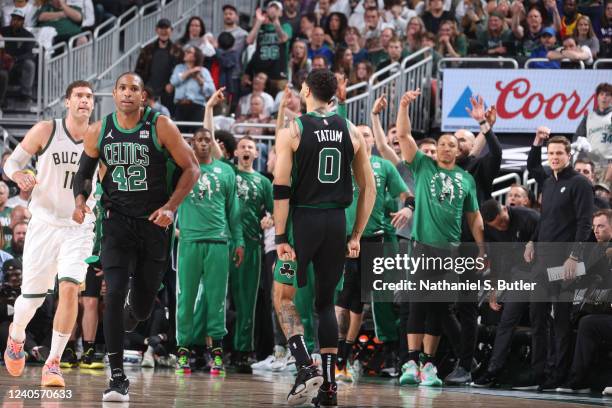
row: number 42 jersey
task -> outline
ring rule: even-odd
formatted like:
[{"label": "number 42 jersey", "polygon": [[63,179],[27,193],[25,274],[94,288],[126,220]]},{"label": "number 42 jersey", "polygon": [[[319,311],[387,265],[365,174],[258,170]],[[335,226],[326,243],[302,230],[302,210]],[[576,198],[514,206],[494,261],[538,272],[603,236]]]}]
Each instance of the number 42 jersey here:
[{"label": "number 42 jersey", "polygon": [[[61,227],[66,226],[72,227],[78,225],[71,219],[74,209],[73,180],[79,166],[79,162],[83,149],[83,142],[75,140],[66,127],[65,119],[54,119],[52,131],[46,146],[38,154],[36,168],[36,178],[37,182],[32,192],[31,200],[28,207],[34,218],[44,221],[48,224]],[[96,205],[92,194],[88,199],[87,204],[91,208]],[[90,214],[85,218],[85,223],[94,223],[95,217]]]}]

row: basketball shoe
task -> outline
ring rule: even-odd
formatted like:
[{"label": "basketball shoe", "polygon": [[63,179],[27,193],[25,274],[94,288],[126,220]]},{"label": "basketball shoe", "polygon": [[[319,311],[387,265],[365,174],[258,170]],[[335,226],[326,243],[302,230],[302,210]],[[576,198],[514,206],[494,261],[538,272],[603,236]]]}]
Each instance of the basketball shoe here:
[{"label": "basketball shoe", "polygon": [[49,363],[45,364],[42,371],[41,382],[41,386],[46,387],[65,387],[65,382],[61,373],[60,366],[60,362],[59,358],[55,358]]}]

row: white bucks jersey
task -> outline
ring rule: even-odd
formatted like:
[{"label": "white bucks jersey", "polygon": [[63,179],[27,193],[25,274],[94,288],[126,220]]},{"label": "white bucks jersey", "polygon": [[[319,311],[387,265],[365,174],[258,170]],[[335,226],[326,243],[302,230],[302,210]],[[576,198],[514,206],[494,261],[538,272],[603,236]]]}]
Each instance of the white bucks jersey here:
[{"label": "white bucks jersey", "polygon": [[588,114],[586,125],[586,136],[591,145],[593,154],[601,157],[606,162],[612,158],[612,110],[605,115],[599,115],[593,111]]},{"label": "white bucks jersey", "polygon": [[[33,216],[50,224],[60,226],[78,226],[72,219],[74,208],[73,181],[79,166],[79,160],[84,149],[83,142],[74,140],[66,128],[65,119],[55,119],[53,123],[53,131],[47,144],[39,154],[36,169],[36,178],[37,182],[33,190],[29,208]],[[95,202],[92,194],[86,202],[90,208],[94,208]],[[85,222],[93,222],[93,215],[87,215]],[[96,187],[92,187],[93,192]]]}]

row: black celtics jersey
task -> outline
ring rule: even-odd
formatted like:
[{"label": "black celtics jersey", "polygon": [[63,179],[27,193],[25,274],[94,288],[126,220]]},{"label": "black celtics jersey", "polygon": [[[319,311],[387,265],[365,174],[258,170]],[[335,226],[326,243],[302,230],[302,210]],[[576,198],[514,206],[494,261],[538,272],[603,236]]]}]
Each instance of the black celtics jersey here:
[{"label": "black celtics jersey", "polygon": [[354,155],[354,151],[348,127],[346,120],[335,114],[323,116],[310,112],[296,119],[297,123],[301,130],[301,136],[298,148],[294,154],[291,185],[292,185],[291,205],[301,207],[336,208],[345,208],[351,204],[353,195],[351,171],[351,165]]},{"label": "black celtics jersey", "polygon": [[115,112],[103,118],[101,130],[98,139],[98,147],[101,159],[107,169],[101,183],[103,191],[102,198],[102,204],[105,209],[115,211],[127,216],[139,218],[147,218],[156,210],[164,205],[169,199],[167,163],[167,153],[160,145],[156,133],[155,124],[159,114],[153,112],[147,107],[140,122],[133,129],[122,129],[118,123]]}]

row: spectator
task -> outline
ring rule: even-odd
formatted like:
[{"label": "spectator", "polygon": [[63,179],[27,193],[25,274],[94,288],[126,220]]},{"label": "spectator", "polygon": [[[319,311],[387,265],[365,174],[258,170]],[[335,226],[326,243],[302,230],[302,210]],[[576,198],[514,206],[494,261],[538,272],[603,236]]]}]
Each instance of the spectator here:
[{"label": "spectator", "polygon": [[611,194],[611,190],[609,184],[605,182],[598,182],[594,187],[595,196],[609,203],[612,196]]},{"label": "spectator", "polygon": [[465,36],[457,31],[457,25],[455,21],[451,20],[446,20],[441,23],[438,33],[436,51],[443,57],[451,57],[456,58],[461,57],[465,57],[467,53],[467,48],[468,44]]},{"label": "spectator", "polygon": [[365,21],[364,14],[368,8],[379,8],[378,0],[361,0],[354,9],[352,13],[349,18],[348,25],[357,28],[361,33],[363,30],[365,25]]},{"label": "spectator", "polygon": [[361,43],[361,35],[358,29],[354,27],[348,27],[345,33],[345,41],[347,48],[351,50],[353,58],[353,64],[357,65],[356,64],[366,59],[368,54],[366,49],[362,48]]},{"label": "spectator", "polygon": [[211,33],[207,33],[203,20],[199,16],[194,16],[189,19],[186,25],[184,35],[177,41],[181,46],[192,45],[199,48],[204,57],[211,57],[215,55],[215,47],[213,46],[214,38]]},{"label": "spectator", "polygon": [[341,72],[345,78],[349,78],[353,70],[353,58],[352,51],[348,48],[341,48],[337,50],[332,68],[332,72]]},{"label": "spectator", "polygon": [[588,65],[592,65],[593,59],[590,48],[585,45],[581,46],[577,46],[575,37],[566,37],[563,41],[563,46],[551,51],[547,52],[547,58],[552,61],[557,61],[567,59],[573,62],[581,61]]},{"label": "spectator", "polygon": [[[589,181],[593,187],[595,192],[596,177],[596,173],[595,166],[594,162],[587,158],[583,157],[577,159],[574,164],[575,170],[585,176]],[[594,206],[596,210],[610,208],[609,200],[599,198],[595,193],[594,202]]]},{"label": "spectator", "polygon": [[531,197],[530,191],[524,186],[515,184],[511,186],[510,190],[507,195],[506,200],[506,204],[511,207],[520,207],[533,208],[533,201]]},{"label": "spectator", "polygon": [[578,19],[581,15],[581,14],[577,12],[577,7],[576,0],[563,0],[563,17],[561,18],[560,29],[560,35],[562,39],[572,36],[576,27]]},{"label": "spectator", "polygon": [[361,29],[362,38],[366,41],[373,39],[377,39],[381,36],[382,32],[385,28],[389,28],[391,31],[390,36],[392,36],[394,31],[394,27],[392,24],[386,23],[380,18],[380,13],[377,7],[370,7],[365,10],[364,16],[364,21],[365,23],[362,30]]},{"label": "spectator", "polygon": [[294,89],[300,89],[304,80],[311,69],[312,62],[308,56],[308,47],[306,42],[300,39],[296,39],[293,44],[290,58],[289,71],[289,80]]},{"label": "spectator", "polygon": [[[223,28],[222,32],[228,32],[234,37],[234,44],[232,47],[232,51],[236,51],[240,57],[246,46],[246,37],[248,36],[248,32],[238,25],[239,18],[237,10],[233,5],[227,4],[222,7],[223,13]],[[295,0],[288,0],[293,1]]]},{"label": "spectator", "polygon": [[0,48],[0,120],[3,114],[2,109],[8,107],[5,100],[6,92],[8,88],[9,76],[9,70],[12,68],[13,60],[11,56],[7,54],[3,48]]},{"label": "spectator", "polygon": [[1,282],[5,281],[4,270],[4,264],[9,260],[10,260],[14,259],[12,255],[7,252],[3,249],[5,246],[4,240],[4,236],[0,234],[0,282]]},{"label": "spectator", "polygon": [[5,250],[12,256],[20,261],[22,260],[24,245],[26,236],[27,226],[27,222],[23,221],[19,222],[12,227],[12,236],[9,247]]},{"label": "spectator", "polygon": [[590,49],[593,59],[596,59],[600,49],[599,41],[594,32],[592,24],[590,19],[587,15],[582,15],[577,19],[576,28],[573,35],[576,42],[579,47],[586,46]]},{"label": "spectator", "polygon": [[32,192],[32,190],[28,190],[20,189],[19,194],[12,197],[8,199],[7,203],[6,201],[6,206],[10,208],[13,208],[17,206],[28,207],[28,205]]},{"label": "spectator", "polygon": [[[547,27],[541,30],[539,40],[541,45],[531,53],[531,58],[546,58],[551,51],[556,47],[556,33],[553,27]],[[535,62],[530,65],[531,68],[539,68],[543,69],[560,68],[560,63],[557,61],[551,61],[549,62]]]},{"label": "spectator", "polygon": [[[387,54],[388,58],[377,66],[376,71],[379,71],[384,68],[394,63],[400,64],[402,60],[402,43],[400,39],[395,36],[389,43],[387,50]],[[379,80],[381,81],[387,78],[391,74],[395,72],[401,68],[397,66],[397,68],[379,76]]]},{"label": "spectator", "polygon": [[332,11],[330,7],[333,0],[319,0],[316,5],[314,10],[314,14],[316,17],[316,25],[320,27],[324,27],[327,23],[330,15]]},{"label": "spectator", "polygon": [[[264,112],[264,99],[259,95],[252,95],[250,99],[250,106],[248,112],[248,114],[237,117],[236,123],[251,123],[260,124],[273,123],[269,115]],[[267,129],[254,127],[243,127],[237,126],[234,131],[239,134],[260,135],[269,133]]]},{"label": "spectator", "polygon": [[328,67],[327,59],[320,55],[315,57],[312,60],[312,70],[319,69],[327,69]]},{"label": "spectator", "polygon": [[477,44],[479,49],[478,53],[489,56],[503,56],[512,54],[513,38],[512,33],[506,26],[503,15],[497,12],[493,12],[489,17],[487,25],[487,29],[477,34]]},{"label": "spectator", "polygon": [[253,95],[261,96],[264,102],[264,115],[270,116],[271,113],[274,106],[274,98],[269,94],[265,92],[266,85],[268,78],[267,74],[263,72],[259,72],[254,76],[252,84],[252,91],[251,93],[240,98],[238,105],[237,115],[247,115],[250,105],[250,100]]},{"label": "spectator", "polygon": [[405,8],[402,4],[402,0],[391,0],[385,2],[385,10],[382,16],[384,22],[393,25],[395,35],[401,38],[405,34],[409,19],[417,15],[417,12],[407,6]]},{"label": "spectator", "polygon": [[349,86],[362,82],[368,82],[374,71],[373,67],[369,61],[362,61],[357,64],[356,67],[351,74],[351,76],[349,79]]},{"label": "spectator", "polygon": [[316,26],[316,18],[314,14],[308,13],[300,17],[300,28],[298,33],[295,37],[303,40],[310,41],[310,36],[311,38],[312,31]]},{"label": "spectator", "polygon": [[10,218],[12,207],[8,207],[9,193],[9,188],[7,184],[0,181],[0,225],[3,229],[10,226]]},{"label": "spectator", "polygon": [[389,43],[394,36],[394,33],[392,29],[387,27],[388,28],[383,29],[379,37],[375,38],[370,38],[366,43],[366,47],[368,51],[368,60],[375,66],[376,66],[388,58],[387,50]]},{"label": "spectator", "polygon": [[446,20],[453,20],[452,14],[448,11],[444,10],[444,0],[429,0],[427,10],[423,15],[423,20],[425,27],[427,31],[432,33],[437,34],[441,23]]},{"label": "spectator", "polygon": [[612,58],[612,0],[607,0],[598,35],[601,40],[599,58]]},{"label": "spectator", "polygon": [[457,20],[460,24],[465,36],[471,39],[475,39],[478,32],[480,32],[483,28],[483,24],[486,20],[487,15],[483,7],[483,2],[480,0],[461,0],[457,7],[456,12]]},{"label": "spectator", "polygon": [[156,27],[157,41],[153,42],[142,49],[136,63],[135,72],[142,77],[144,83],[153,90],[155,97],[160,97],[163,105],[173,109],[173,96],[174,88],[170,82],[170,78],[176,65],[182,62],[183,58],[183,52],[180,46],[172,42],[170,38],[172,31],[172,25],[168,19],[163,18],[158,21]]},{"label": "spectator", "polygon": [[35,27],[36,23],[36,17],[37,7],[31,3],[35,2],[33,1],[31,2],[27,0],[13,0],[13,5],[5,5],[2,9],[3,20],[2,21],[2,27],[10,25],[11,19],[11,15],[14,9],[18,8],[22,10],[25,17],[24,26],[28,29]]},{"label": "spectator", "polygon": [[176,66],[170,79],[171,84],[175,87],[175,92],[174,101],[176,106],[175,119],[178,121],[183,121],[202,122],[204,115],[204,109],[207,99],[216,91],[215,86],[211,76],[208,70],[202,66],[203,58],[202,52],[197,46],[191,45],[187,45],[184,49],[184,63]]},{"label": "spectator", "polygon": [[325,34],[323,28],[319,27],[315,27],[312,32],[309,49],[308,50],[308,56],[311,60],[316,56],[321,56],[325,57],[328,65],[332,64],[334,57],[334,53],[325,43]]},{"label": "spectator", "polygon": [[226,31],[220,34],[218,40],[218,46],[216,52],[216,56],[219,67],[219,77],[218,82],[220,87],[225,87],[228,100],[229,100],[233,112],[237,103],[240,87],[241,62],[240,53],[234,49],[235,40],[231,33]]},{"label": "spectator", "polygon": [[292,36],[291,26],[287,23],[281,24],[280,19],[283,10],[280,2],[276,1],[272,1],[268,4],[265,12],[258,8],[256,12],[256,21],[247,38],[247,44],[253,44],[257,39],[257,46],[254,54],[245,72],[251,75],[257,72],[266,72],[270,81],[270,88],[275,93],[283,89],[287,83],[288,47],[288,41]]},{"label": "spectator", "polygon": [[80,7],[73,6],[69,6],[66,0],[49,0],[39,8],[37,18],[37,23],[38,27],[50,27],[55,28],[57,34],[54,39],[54,43],[66,41],[73,36],[81,33],[82,11]]},{"label": "spectator", "polygon": [[144,106],[148,106],[154,111],[164,115],[170,117],[170,113],[167,107],[163,105],[155,98],[153,90],[149,87],[145,87],[143,91]]},{"label": "spectator", "polygon": [[536,7],[532,7],[527,14],[526,24],[520,24],[520,18],[521,12],[517,10],[522,7],[522,3],[518,2],[513,3],[513,8],[515,11],[512,18],[512,31],[517,41],[518,46],[517,55],[528,58],[531,58],[533,52],[540,47],[540,41],[539,39],[542,34],[543,26],[543,19],[540,9]]},{"label": "spectator", "polygon": [[[285,98],[284,117],[285,121],[282,125],[288,126],[290,122],[300,115],[302,110],[301,107],[301,99],[299,93],[299,88],[294,88],[289,91],[289,95]],[[275,100],[275,106],[277,113],[280,109],[280,106],[283,100],[284,92],[278,94]]]},{"label": "spectator", "polygon": [[601,170],[600,174],[598,175],[600,180],[609,182],[612,178],[611,176],[605,173],[611,173],[608,161],[612,156],[612,141],[608,135],[612,134],[612,84],[608,83],[600,83],[595,90],[596,107],[589,114],[582,119],[574,135],[574,140],[581,144],[584,139],[590,146],[591,156]]},{"label": "spectator", "polygon": [[330,45],[333,49],[337,49],[338,47],[346,45],[345,40],[345,34],[347,27],[347,16],[339,12],[335,12],[331,13],[326,25],[324,28],[325,34],[325,42]]},{"label": "spectator", "polygon": [[426,32],[425,26],[423,20],[419,17],[414,17],[409,20],[407,27],[406,34],[406,44],[408,52],[411,53],[415,52],[421,48],[421,43],[423,36]]},{"label": "spectator", "polygon": [[300,32],[300,22],[301,18],[300,12],[301,7],[300,0],[284,0],[283,3],[284,7],[284,11],[281,20],[281,24],[287,23],[291,26],[293,35],[296,35]]},{"label": "spectator", "polygon": [[10,25],[0,29],[0,36],[6,38],[5,45],[5,52],[12,57],[13,61],[12,67],[9,71],[9,84],[14,78],[19,78],[19,97],[23,103],[27,105],[30,103],[33,95],[33,86],[36,73],[36,65],[33,50],[35,42],[25,41],[11,41],[10,38],[27,38],[34,39],[34,35],[24,28],[25,15],[23,9],[15,8],[12,12]]}]

